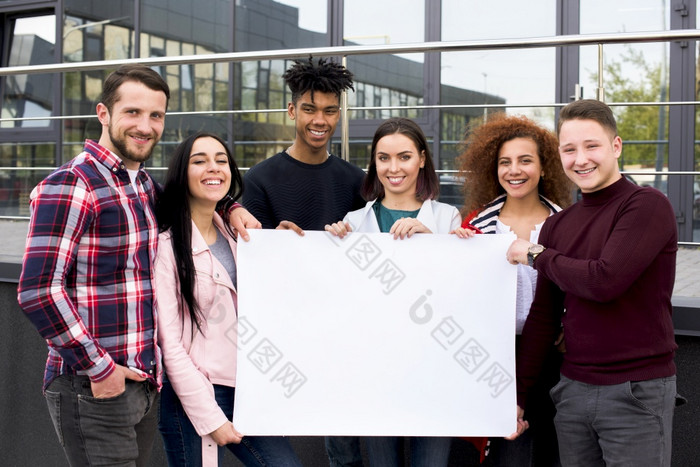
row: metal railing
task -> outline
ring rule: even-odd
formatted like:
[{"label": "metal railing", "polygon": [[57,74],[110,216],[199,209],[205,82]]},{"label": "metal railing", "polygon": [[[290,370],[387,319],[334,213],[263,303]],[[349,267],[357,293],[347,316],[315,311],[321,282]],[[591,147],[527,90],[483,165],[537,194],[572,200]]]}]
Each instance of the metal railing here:
[{"label": "metal railing", "polygon": [[[303,58],[312,55],[319,57],[344,57],[359,55],[494,50],[594,45],[598,45],[598,87],[595,94],[600,98],[604,98],[603,45],[655,42],[679,41],[700,39],[700,29],[635,33],[618,33],[554,36],[530,38],[469,41],[446,41],[385,45],[361,45],[288,49],[261,51],[222,53],[79,62],[19,66],[0,68],[0,76],[98,70],[113,68],[126,64],[141,64],[149,66],[190,65],[205,63],[226,63],[250,61]],[[358,107],[351,110],[367,110],[374,109],[385,110],[414,108],[418,109],[479,108],[517,107],[513,105],[442,105],[387,107]],[[349,138],[347,113],[350,109],[346,105],[341,108],[341,136],[343,152],[342,157],[347,159],[347,142]],[[208,111],[188,112],[187,115],[205,115],[286,111],[282,109]],[[68,116],[0,119],[0,122],[28,120],[47,120],[73,118],[91,118],[95,116],[74,115]],[[616,105],[694,105],[700,102],[619,103]],[[566,104],[533,104],[532,107],[555,107]]]},{"label": "metal railing", "polygon": [[[342,57],[344,61],[350,56],[358,55],[441,52],[454,52],[598,45],[597,98],[604,99],[604,87],[603,54],[605,45],[655,42],[688,41],[700,39],[700,29],[636,33],[616,33],[537,37],[533,38],[466,41],[431,42],[385,45],[359,45],[208,54],[95,61],[19,66],[0,68],[0,76],[31,74],[77,72],[110,69],[126,64],[141,64],[149,66],[192,65],[206,63],[226,63],[267,60],[304,58],[310,55],[317,57]],[[349,125],[348,112],[367,110],[399,110],[410,109],[429,110],[484,108],[535,108],[539,107],[554,108],[566,105],[566,103],[500,104],[444,104],[371,107],[364,106],[348,107],[346,94],[342,97],[341,120],[341,156],[347,160],[349,148]],[[232,109],[224,110],[167,112],[172,116],[213,115],[227,115],[286,112],[286,109]],[[92,115],[68,115],[41,117],[0,118],[0,122],[41,121],[97,118]],[[677,106],[700,105],[700,101],[685,101],[657,102],[610,102],[610,106]],[[638,173],[646,175],[670,175],[699,176],[700,172],[676,172],[651,171]],[[0,167],[0,170],[50,170],[54,168],[36,167],[28,168]],[[3,216],[3,218],[28,219],[24,216]],[[680,242],[687,245],[700,246],[697,242]],[[440,173],[456,173],[449,170],[439,170]],[[638,172],[624,172],[633,175]]]}]

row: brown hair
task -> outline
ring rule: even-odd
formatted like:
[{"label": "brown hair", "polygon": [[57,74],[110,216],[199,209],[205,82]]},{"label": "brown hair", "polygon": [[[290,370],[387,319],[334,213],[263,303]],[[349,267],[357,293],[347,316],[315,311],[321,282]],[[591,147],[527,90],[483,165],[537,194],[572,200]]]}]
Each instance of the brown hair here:
[{"label": "brown hair", "polygon": [[437,199],[439,195],[439,183],[428,144],[424,134],[420,127],[412,120],[400,117],[396,117],[387,120],[380,124],[374,135],[371,147],[371,158],[362,189],[362,196],[367,200],[379,199],[384,197],[384,188],[377,175],[376,162],[376,150],[379,140],[387,135],[401,134],[409,138],[415,145],[419,153],[425,155],[424,167],[420,169],[417,180],[416,189],[416,198],[421,201],[429,199]]},{"label": "brown hair", "polygon": [[150,89],[157,91],[162,91],[166,96],[166,108],[170,95],[169,87],[162,77],[154,70],[144,65],[138,64],[128,64],[121,66],[107,77],[103,84],[103,88],[101,100],[111,114],[114,104],[118,101],[120,97],[118,90],[121,85],[127,81],[133,81],[142,83]]},{"label": "brown hair", "polygon": [[498,182],[497,167],[498,154],[504,143],[516,138],[527,138],[536,142],[540,162],[544,175],[538,183],[538,193],[562,207],[566,207],[571,204],[572,185],[563,170],[559,156],[557,140],[553,133],[524,116],[509,116],[504,113],[499,113],[490,117],[487,122],[477,126],[468,128],[464,151],[458,158],[461,175],[465,177],[464,192],[465,198],[463,213],[465,217],[475,210],[479,209],[505,191]]},{"label": "brown hair", "polygon": [[617,136],[617,127],[615,118],[610,107],[603,102],[593,99],[582,99],[568,104],[561,110],[557,126],[557,136],[560,134],[561,128],[566,121],[578,119],[583,120],[592,120],[598,123],[611,134],[611,139]]}]

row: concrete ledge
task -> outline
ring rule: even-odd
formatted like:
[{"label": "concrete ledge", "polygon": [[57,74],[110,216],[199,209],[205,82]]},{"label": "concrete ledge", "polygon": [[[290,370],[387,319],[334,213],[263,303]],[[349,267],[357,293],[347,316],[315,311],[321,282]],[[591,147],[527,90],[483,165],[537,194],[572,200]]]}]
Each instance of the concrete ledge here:
[{"label": "concrete ledge", "polygon": [[700,336],[700,297],[672,297],[673,309],[673,319],[675,331],[677,335],[696,336]]}]

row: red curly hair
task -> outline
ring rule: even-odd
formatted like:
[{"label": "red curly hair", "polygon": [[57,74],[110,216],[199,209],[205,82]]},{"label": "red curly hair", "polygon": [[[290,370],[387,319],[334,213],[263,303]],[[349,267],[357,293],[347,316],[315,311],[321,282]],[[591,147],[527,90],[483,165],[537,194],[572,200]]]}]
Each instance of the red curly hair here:
[{"label": "red curly hair", "polygon": [[464,151],[457,160],[461,174],[465,179],[463,190],[465,200],[462,215],[466,216],[505,192],[498,180],[497,169],[497,161],[500,150],[504,143],[516,138],[529,138],[537,144],[540,163],[544,174],[538,185],[538,193],[563,208],[571,204],[572,190],[573,186],[563,171],[559,155],[557,138],[553,133],[524,116],[510,116],[503,113],[491,115],[487,122],[474,127],[468,128]]}]

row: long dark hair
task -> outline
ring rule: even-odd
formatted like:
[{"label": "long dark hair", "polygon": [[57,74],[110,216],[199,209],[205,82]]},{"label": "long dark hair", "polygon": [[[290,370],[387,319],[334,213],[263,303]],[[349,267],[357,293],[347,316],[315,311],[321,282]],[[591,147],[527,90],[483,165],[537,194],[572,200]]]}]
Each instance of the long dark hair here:
[{"label": "long dark hair", "polygon": [[242,179],[230,149],[223,139],[213,133],[199,132],[188,137],[176,148],[169,165],[165,180],[165,185],[156,205],[156,214],[160,231],[171,230],[173,253],[176,261],[182,299],[180,306],[181,317],[184,323],[185,314],[189,315],[193,324],[191,331],[193,336],[195,327],[201,332],[202,313],[195,295],[196,272],[192,257],[191,243],[192,239],[192,224],[189,199],[188,172],[190,156],[194,142],[200,138],[207,137],[215,139],[225,148],[231,173],[231,182],[227,195],[217,203],[217,211],[221,214],[228,233],[234,236],[229,220],[228,210],[224,207],[241,196],[243,189]]},{"label": "long dark hair", "polygon": [[407,118],[395,117],[382,122],[375,132],[371,146],[371,158],[361,192],[365,200],[380,199],[384,197],[385,191],[377,175],[376,162],[376,150],[379,140],[388,135],[399,134],[406,136],[415,144],[419,154],[424,153],[425,157],[424,167],[419,170],[416,187],[416,198],[420,201],[431,199],[436,200],[439,195],[439,181],[435,171],[429,146],[422,130],[415,122]]}]

